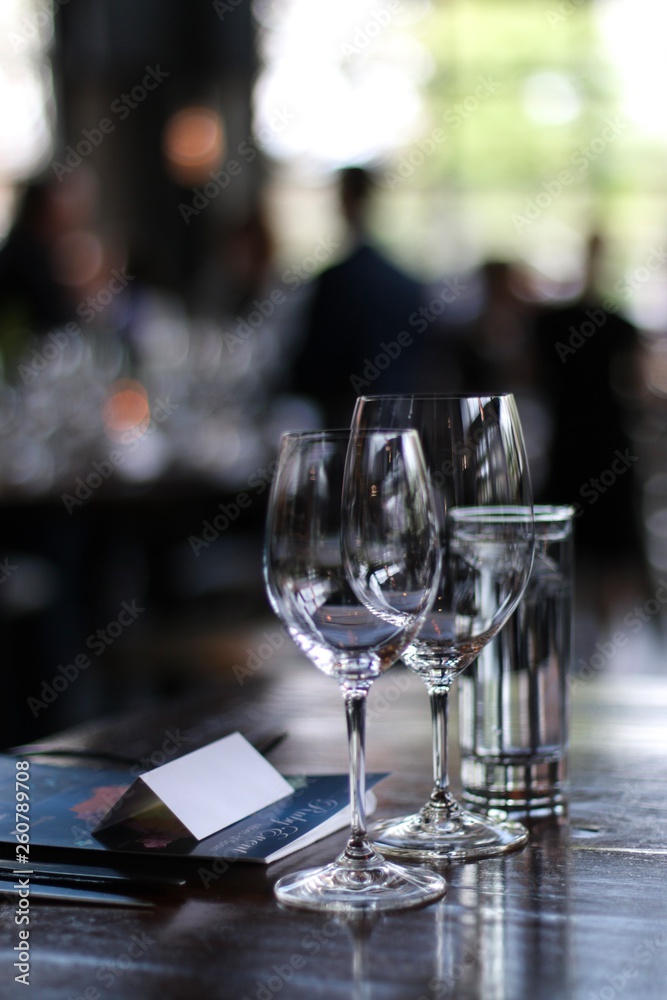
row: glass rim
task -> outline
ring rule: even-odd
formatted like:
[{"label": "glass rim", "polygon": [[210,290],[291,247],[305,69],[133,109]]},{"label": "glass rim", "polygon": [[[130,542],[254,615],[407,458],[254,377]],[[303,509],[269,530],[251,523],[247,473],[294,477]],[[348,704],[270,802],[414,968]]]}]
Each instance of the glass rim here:
[{"label": "glass rim", "polygon": [[495,503],[490,504],[466,506],[462,505],[453,505],[448,512],[452,519],[461,521],[465,519],[482,523],[487,522],[533,524],[533,504],[523,504]]},{"label": "glass rim", "polygon": [[505,504],[496,504],[479,505],[470,507],[453,505],[448,513],[456,520],[466,518],[491,521],[495,519],[509,522],[513,521],[522,522],[534,522],[536,526],[552,524],[556,526],[570,523],[576,513],[576,508],[571,505],[523,504]]},{"label": "glass rim", "polygon": [[353,428],[336,428],[305,431],[285,431],[281,433],[281,440],[289,440],[293,441],[304,440],[328,440],[368,436],[372,434],[390,434],[394,436],[404,434],[415,435],[419,438],[419,429],[407,427],[403,428],[377,427],[359,429]]},{"label": "glass rim", "polygon": [[411,399],[431,401],[441,399],[459,400],[472,399],[513,398],[514,392],[502,391],[497,392],[469,393],[471,392],[453,393],[423,392],[406,393],[374,394],[363,394],[357,397],[357,401],[362,400],[372,401],[393,399],[398,400],[406,400]]},{"label": "glass rim", "polygon": [[562,523],[570,521],[576,515],[576,506],[567,504],[558,504],[554,505],[546,504],[535,504],[533,507],[535,523]]},{"label": "glass rim", "polygon": [[336,437],[349,436],[351,432],[349,428],[332,428],[330,429],[308,430],[291,430],[281,432],[281,439],[314,439],[328,437]]}]

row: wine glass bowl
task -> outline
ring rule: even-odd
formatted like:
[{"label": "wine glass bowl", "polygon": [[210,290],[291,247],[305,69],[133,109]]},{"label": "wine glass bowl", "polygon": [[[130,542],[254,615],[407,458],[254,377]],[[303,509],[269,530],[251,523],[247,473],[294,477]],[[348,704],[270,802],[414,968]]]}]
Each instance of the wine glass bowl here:
[{"label": "wine glass bowl", "polygon": [[456,675],[468,666],[511,616],[524,591],[532,565],[533,543],[532,496],[520,423],[512,395],[488,396],[444,396],[426,395],[363,397],[357,401],[352,427],[359,431],[378,427],[411,427],[419,430],[435,502],[442,557],[436,598],[420,629],[402,659],[427,685],[432,713],[434,786],[429,800],[417,814],[381,822],[372,827],[373,838],[385,853],[425,860],[468,860],[500,854],[525,844],[528,832],[518,823],[493,821],[463,810],[449,790],[447,767],[447,709],[449,688]]},{"label": "wine glass bowl", "polygon": [[471,663],[507,620],[517,604],[517,593],[523,593],[526,583],[526,565],[530,566],[533,543],[533,528],[528,508],[489,505],[477,507],[453,507],[446,515],[447,524],[444,532],[447,563],[442,572],[442,583],[435,601],[419,633],[403,657],[406,663],[428,683],[451,682],[455,676]]},{"label": "wine glass bowl", "polygon": [[319,670],[339,681],[346,709],[350,755],[351,834],[344,852],[331,864],[284,877],[275,884],[275,895],[284,904],[315,910],[386,910],[422,905],[444,895],[445,881],[435,873],[402,867],[386,861],[368,841],[365,827],[364,727],[366,695],[374,679],[391,666],[415,636],[434,597],[439,565],[433,506],[418,436],[415,432],[375,431],[368,432],[330,431],[283,435],[269,506],[265,555],[265,576],[270,602],[298,646]]}]

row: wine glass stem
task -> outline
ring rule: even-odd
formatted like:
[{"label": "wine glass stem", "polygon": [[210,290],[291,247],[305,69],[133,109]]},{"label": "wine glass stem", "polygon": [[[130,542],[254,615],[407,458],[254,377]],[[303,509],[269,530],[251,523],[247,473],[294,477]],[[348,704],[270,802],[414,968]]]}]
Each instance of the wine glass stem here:
[{"label": "wine glass stem", "polygon": [[448,704],[449,687],[438,686],[429,688],[429,693],[432,721],[432,734],[434,787],[431,795],[430,804],[436,807],[449,806],[450,800],[449,791],[447,738]]},{"label": "wine glass stem", "polygon": [[365,720],[367,689],[355,686],[350,688],[343,686],[343,695],[345,703],[348,737],[351,820],[351,832],[345,851],[346,859],[356,862],[365,862],[376,854],[367,839],[365,807]]}]

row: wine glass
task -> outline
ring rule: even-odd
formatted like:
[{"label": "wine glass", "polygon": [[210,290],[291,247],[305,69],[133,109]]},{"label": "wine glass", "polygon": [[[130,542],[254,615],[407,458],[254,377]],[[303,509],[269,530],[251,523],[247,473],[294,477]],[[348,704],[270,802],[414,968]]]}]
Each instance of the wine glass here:
[{"label": "wine glass", "polygon": [[434,787],[427,805],[412,816],[387,820],[375,825],[371,835],[385,853],[425,860],[468,860],[501,854],[524,845],[529,834],[519,822],[494,821],[464,810],[449,791],[447,764],[447,713],[449,688],[455,676],[469,665],[509,618],[523,594],[532,564],[534,537],[532,494],[519,416],[512,394],[440,396],[424,395],[362,397],[357,400],[352,427],[359,431],[380,427],[418,428],[436,502],[443,556],[439,592],[423,627],[403,656],[405,663],[426,682],[432,714]]},{"label": "wine glass", "polygon": [[350,764],[351,835],[343,852],[331,865],[290,874],[276,882],[275,893],[280,902],[312,910],[371,911],[405,908],[424,904],[442,896],[447,886],[439,874],[386,862],[368,841],[365,820],[364,730],[366,696],[373,680],[394,663],[416,634],[436,593],[439,553],[434,510],[417,432],[375,431],[351,436],[349,430],[283,434],[269,502],[265,556],[265,578],[270,602],[298,646],[320,670],[339,681],[346,709]]}]

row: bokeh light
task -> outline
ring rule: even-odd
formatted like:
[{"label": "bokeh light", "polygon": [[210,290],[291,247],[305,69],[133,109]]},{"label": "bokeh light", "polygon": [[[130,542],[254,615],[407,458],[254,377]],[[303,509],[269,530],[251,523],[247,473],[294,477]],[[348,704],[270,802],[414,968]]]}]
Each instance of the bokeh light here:
[{"label": "bokeh light", "polygon": [[108,436],[112,439],[126,443],[141,436],[147,430],[150,420],[150,409],[146,389],[139,381],[131,379],[121,379],[111,384],[102,412],[104,426]]},{"label": "bokeh light", "polygon": [[162,146],[168,171],[171,177],[178,183],[184,185],[191,185],[207,179],[211,170],[219,166],[225,154],[225,134],[223,120],[217,112],[207,107],[192,106],[181,109],[169,118],[163,130]]}]

